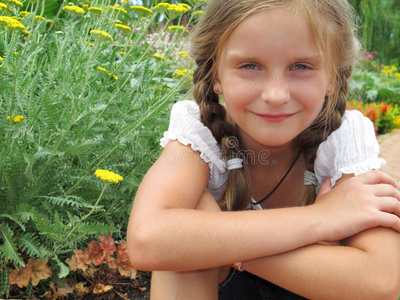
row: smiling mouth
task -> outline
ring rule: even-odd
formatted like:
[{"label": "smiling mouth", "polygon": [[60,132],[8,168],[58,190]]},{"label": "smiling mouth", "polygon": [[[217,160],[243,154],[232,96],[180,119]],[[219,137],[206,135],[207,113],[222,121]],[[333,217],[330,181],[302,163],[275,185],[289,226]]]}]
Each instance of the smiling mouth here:
[{"label": "smiling mouth", "polygon": [[256,114],[256,115],[265,120],[271,122],[282,122],[288,119],[292,116],[294,115],[294,113],[292,114]]}]

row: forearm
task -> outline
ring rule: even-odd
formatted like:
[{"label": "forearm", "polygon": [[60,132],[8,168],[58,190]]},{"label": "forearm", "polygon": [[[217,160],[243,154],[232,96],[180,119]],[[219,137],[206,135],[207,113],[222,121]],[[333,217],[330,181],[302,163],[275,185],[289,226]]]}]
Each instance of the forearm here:
[{"label": "forearm", "polygon": [[390,229],[376,228],[359,234],[356,241],[350,246],[311,245],[287,253],[246,262],[243,265],[246,270],[287,289],[310,299],[397,299],[400,287],[400,260],[399,235]]},{"label": "forearm", "polygon": [[213,212],[188,209],[166,209],[139,216],[132,215],[136,220],[129,223],[128,242],[133,262],[138,269],[155,270],[167,270],[180,271],[207,268],[226,264],[241,260],[249,260],[268,255],[272,255],[317,242],[322,239],[321,227],[313,216],[313,210],[302,207],[261,211],[222,212]]}]

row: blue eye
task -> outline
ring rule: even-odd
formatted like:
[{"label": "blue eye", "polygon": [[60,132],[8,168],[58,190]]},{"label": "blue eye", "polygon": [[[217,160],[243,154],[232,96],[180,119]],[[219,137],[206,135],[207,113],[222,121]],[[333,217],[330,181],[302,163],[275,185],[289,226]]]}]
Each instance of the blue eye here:
[{"label": "blue eye", "polygon": [[253,70],[257,68],[257,65],[250,63],[249,64],[245,64],[242,68],[250,70]]},{"label": "blue eye", "polygon": [[292,66],[291,69],[292,70],[296,71],[300,71],[309,69],[306,65],[302,64],[296,64]]}]

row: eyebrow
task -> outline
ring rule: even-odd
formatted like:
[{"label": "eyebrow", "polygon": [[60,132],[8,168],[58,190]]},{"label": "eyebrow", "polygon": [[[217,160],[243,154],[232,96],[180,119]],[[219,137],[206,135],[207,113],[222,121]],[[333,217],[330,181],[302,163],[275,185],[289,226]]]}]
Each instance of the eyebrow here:
[{"label": "eyebrow", "polygon": [[[239,60],[243,59],[250,60],[256,60],[260,57],[256,55],[248,55],[244,54],[239,51],[229,51],[231,52],[226,52],[225,56],[227,60]],[[292,55],[292,61],[299,61],[305,60],[305,61],[309,60],[322,59],[321,55],[318,53],[303,56],[301,55],[294,56],[296,55]]]}]

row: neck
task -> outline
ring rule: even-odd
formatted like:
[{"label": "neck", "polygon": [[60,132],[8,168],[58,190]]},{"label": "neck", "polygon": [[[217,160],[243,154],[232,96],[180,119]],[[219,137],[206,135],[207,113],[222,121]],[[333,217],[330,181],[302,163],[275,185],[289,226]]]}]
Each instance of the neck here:
[{"label": "neck", "polygon": [[258,143],[251,139],[246,135],[242,135],[244,136],[239,136],[243,149],[247,163],[248,168],[253,171],[260,171],[264,172],[267,171],[271,171],[275,172],[279,174],[286,171],[290,166],[297,155],[298,151],[294,148],[292,143],[288,143],[283,145],[277,146],[265,146]]}]

